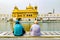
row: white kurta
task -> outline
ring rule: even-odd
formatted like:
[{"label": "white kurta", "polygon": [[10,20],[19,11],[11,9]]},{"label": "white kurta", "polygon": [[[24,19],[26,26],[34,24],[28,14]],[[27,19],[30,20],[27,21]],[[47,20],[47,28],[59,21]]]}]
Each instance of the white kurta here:
[{"label": "white kurta", "polygon": [[30,35],[33,36],[40,36],[40,25],[36,24],[33,24],[31,27],[30,31]]}]

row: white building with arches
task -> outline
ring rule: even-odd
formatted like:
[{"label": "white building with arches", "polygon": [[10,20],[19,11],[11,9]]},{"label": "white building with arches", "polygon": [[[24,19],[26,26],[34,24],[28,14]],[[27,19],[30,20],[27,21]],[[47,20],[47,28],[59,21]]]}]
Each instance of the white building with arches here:
[{"label": "white building with arches", "polygon": [[9,20],[7,19],[11,18],[11,14],[0,14],[0,20]]},{"label": "white building with arches", "polygon": [[42,20],[60,20],[60,14],[59,13],[55,13],[53,14],[40,14],[38,17],[38,19],[42,18]]}]

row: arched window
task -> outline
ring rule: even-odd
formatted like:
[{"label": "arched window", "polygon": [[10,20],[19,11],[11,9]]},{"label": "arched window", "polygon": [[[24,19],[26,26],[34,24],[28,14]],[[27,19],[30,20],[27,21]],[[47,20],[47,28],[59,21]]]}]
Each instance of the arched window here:
[{"label": "arched window", "polygon": [[36,18],[35,19],[36,21]]},{"label": "arched window", "polygon": [[28,16],[28,15],[27,14],[27,16]]},{"label": "arched window", "polygon": [[32,14],[31,15],[32,17]]},{"label": "arched window", "polygon": [[29,20],[30,22],[30,19]]},{"label": "arched window", "polygon": [[29,14],[29,16],[30,16],[30,15]]}]

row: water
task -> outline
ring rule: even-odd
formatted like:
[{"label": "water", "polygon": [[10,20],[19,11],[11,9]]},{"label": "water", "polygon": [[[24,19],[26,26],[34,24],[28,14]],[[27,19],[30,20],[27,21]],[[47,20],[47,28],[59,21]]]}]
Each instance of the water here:
[{"label": "water", "polygon": [[[60,21],[56,22],[58,21],[53,21],[51,22],[39,22],[39,24],[42,32],[43,31],[60,31]],[[12,30],[13,26],[12,28],[11,23],[4,20],[0,20],[0,31],[12,31]],[[33,23],[34,22],[22,22],[20,23],[24,26],[25,30],[29,31],[31,26]]]},{"label": "water", "polygon": [[0,20],[0,31],[12,31],[10,26],[12,26],[9,24],[11,23],[4,20]]},{"label": "water", "polygon": [[40,29],[41,27],[41,31],[60,31],[60,23],[55,23],[51,22],[53,23],[43,23],[39,24],[41,25]]}]

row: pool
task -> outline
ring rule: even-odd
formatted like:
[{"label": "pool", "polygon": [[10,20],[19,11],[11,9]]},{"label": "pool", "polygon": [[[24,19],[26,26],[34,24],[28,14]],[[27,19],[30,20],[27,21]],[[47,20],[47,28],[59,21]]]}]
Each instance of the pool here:
[{"label": "pool", "polygon": [[[40,24],[41,31],[60,31],[60,21],[55,21],[43,22],[39,21],[39,26]],[[13,26],[11,22],[8,22],[4,20],[0,20],[0,31],[12,31],[13,27],[15,24]],[[21,21],[22,26],[23,25],[25,30],[28,31],[29,31],[31,26],[33,23],[33,21]]]}]

